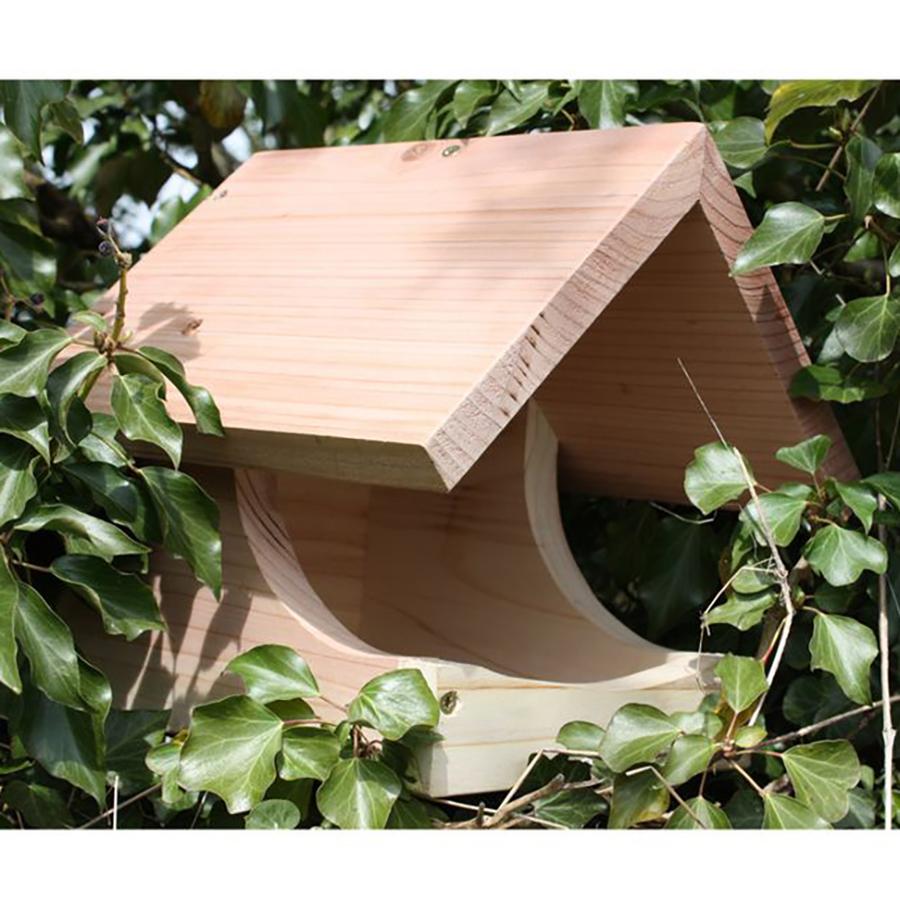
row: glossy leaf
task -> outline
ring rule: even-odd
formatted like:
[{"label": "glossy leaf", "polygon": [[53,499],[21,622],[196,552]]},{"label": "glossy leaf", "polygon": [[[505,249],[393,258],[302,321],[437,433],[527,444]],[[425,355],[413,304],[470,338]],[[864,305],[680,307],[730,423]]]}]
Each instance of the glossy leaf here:
[{"label": "glossy leaf", "polygon": [[163,449],[177,469],[180,463],[183,439],[181,428],[169,415],[163,402],[160,398],[160,385],[142,375],[115,375],[112,382],[111,405],[120,428],[129,440],[150,442]]},{"label": "glossy leaf", "polygon": [[396,669],[375,677],[365,684],[351,703],[348,712],[348,719],[352,722],[367,724],[379,731],[386,739],[397,740],[401,738],[412,728],[417,726],[432,727],[437,725],[440,713],[438,702],[421,673],[415,669]]},{"label": "glossy leaf", "polygon": [[61,329],[53,327],[46,327],[29,333],[17,344],[0,351],[0,394],[8,393],[21,397],[35,397],[42,391],[47,381],[50,364],[58,353],[72,341],[71,337]]},{"label": "glossy leaf", "polygon": [[843,819],[849,809],[849,790],[856,786],[860,778],[860,762],[853,747],[847,740],[831,740],[796,746],[792,747],[784,753],[782,759],[798,800],[803,803],[824,820],[832,823]]},{"label": "glossy leaf", "polygon": [[459,82],[454,92],[452,106],[454,117],[464,129],[477,110],[488,102],[495,92],[494,82],[482,80],[465,80]]},{"label": "glossy leaf", "polygon": [[39,507],[21,518],[14,524],[18,531],[33,532],[47,529],[61,533],[65,537],[71,537],[77,540],[81,553],[89,553],[110,562],[115,556],[124,555],[143,554],[150,548],[134,540],[119,528],[99,518],[83,512],[73,507],[60,504],[48,504]]},{"label": "glossy leaf", "polygon": [[872,487],[878,492],[884,495],[885,497],[897,511],[900,511],[900,473],[894,472],[886,472],[869,476],[863,480],[863,483]]},{"label": "glossy leaf", "polygon": [[[739,451],[720,442],[714,442],[695,449],[693,459],[686,469],[684,480],[684,490],[691,502],[705,514],[739,498],[748,488],[747,481],[738,456]],[[753,474],[748,461],[744,460],[745,467],[751,478]]]},{"label": "glossy leaf", "polygon": [[759,725],[748,726],[739,727],[735,732],[734,737],[735,745],[742,748],[748,748],[753,747],[762,742],[765,738],[767,733],[765,728]]},{"label": "glossy leaf", "polygon": [[17,663],[16,632],[17,610],[19,599],[19,582],[12,573],[5,549],[0,548],[0,683],[17,694],[21,692],[22,686]]},{"label": "glossy leaf", "polygon": [[835,324],[835,334],[846,352],[853,358],[861,362],[876,362],[889,356],[895,346],[900,327],[900,301],[886,296],[875,296],[852,300],[842,308]]},{"label": "glossy leaf", "polygon": [[679,805],[673,812],[665,827],[669,829],[711,829],[716,830],[731,829],[731,824],[725,812],[718,806],[700,796],[685,800],[686,806],[690,808],[693,816],[685,809]]},{"label": "glossy leaf", "polygon": [[825,435],[817,435],[794,445],[780,448],[774,453],[777,460],[787,465],[811,475],[815,474],[821,467],[832,445],[832,439]]},{"label": "glossy leaf", "polygon": [[873,199],[875,207],[880,211],[889,216],[900,219],[900,151],[883,155],[875,166],[873,185]]},{"label": "glossy leaf", "polygon": [[43,109],[49,104],[64,100],[71,82],[54,80],[10,80],[0,82],[0,103],[3,107],[4,123],[28,149],[36,159],[41,160],[41,122]]},{"label": "glossy leaf", "polygon": [[829,828],[829,825],[805,805],[793,798],[782,794],[768,793],[763,795],[764,811],[763,828],[788,830]]},{"label": "glossy leaf", "polygon": [[653,772],[647,771],[630,776],[621,774],[615,779],[608,825],[609,829],[626,829],[640,823],[659,819],[668,810],[669,794],[665,786]]},{"label": "glossy leaf", "polygon": [[166,549],[176,557],[186,560],[197,578],[209,587],[217,599],[220,595],[222,583],[221,540],[218,530],[219,516],[217,505],[191,477],[181,472],[165,468],[145,467],[140,471],[150,491],[160,519]]},{"label": "glossy leaf", "polygon": [[741,631],[747,631],[761,622],[767,610],[778,602],[775,593],[771,591],[765,591],[760,594],[744,599],[738,596],[732,596],[723,604],[717,606],[704,615],[704,625],[725,624],[731,625]]},{"label": "glossy leaf", "polygon": [[728,654],[715,666],[715,673],[720,680],[725,698],[732,710],[740,712],[750,707],[767,689],[765,671],[761,662],[756,659]]},{"label": "glossy leaf", "polygon": [[539,819],[570,829],[582,829],[593,819],[608,808],[605,799],[590,789],[560,791],[538,800],[534,804],[532,815]]},{"label": "glossy leaf", "polygon": [[9,435],[29,444],[41,455],[46,462],[50,462],[49,429],[46,415],[37,400],[29,398],[21,398],[11,394],[0,395],[0,433]]},{"label": "glossy leaf", "polygon": [[786,82],[778,86],[773,94],[765,123],[766,139],[770,142],[776,129],[783,119],[799,109],[806,107],[834,106],[840,101],[854,101],[873,88],[878,82],[859,80],[855,81],[799,80]]},{"label": "glossy leaf", "polygon": [[452,81],[430,81],[414,89],[406,91],[395,100],[382,120],[382,133],[385,141],[411,141],[420,140],[425,137],[427,123],[440,96],[452,85]]},{"label": "glossy leaf", "polygon": [[294,802],[284,799],[268,799],[263,801],[251,810],[244,821],[246,829],[293,830],[299,825],[301,818],[300,811]]},{"label": "glossy leaf", "polygon": [[757,499],[751,499],[741,512],[741,519],[752,525],[757,540],[763,545],[767,542],[767,534],[771,536],[777,546],[784,547],[790,545],[800,530],[803,514],[807,505],[807,499],[802,496],[795,496],[779,491],[773,491],[768,493],[760,494]]},{"label": "glossy leaf", "polygon": [[578,92],[578,103],[579,111],[591,128],[600,128],[604,129],[619,127],[624,124],[626,110],[629,99],[637,95],[637,85],[632,81],[607,81],[585,81],[580,84]]},{"label": "glossy leaf", "polygon": [[520,86],[517,96],[507,90],[500,93],[491,106],[488,118],[486,135],[496,135],[510,131],[522,125],[538,113],[547,99],[549,89],[547,83],[531,82]]},{"label": "glossy leaf", "polygon": [[822,669],[833,674],[844,693],[852,700],[860,704],[867,704],[871,702],[869,674],[872,662],[878,654],[877,642],[871,629],[856,620],[840,615],[819,613],[814,617],[812,638],[809,645],[812,669]]},{"label": "glossy leaf", "polygon": [[716,748],[714,742],[704,735],[682,735],[677,738],[669,750],[665,763],[661,770],[662,777],[670,784],[676,786],[685,782],[704,771],[709,763]]},{"label": "glossy leaf", "polygon": [[876,142],[857,134],[847,143],[846,152],[848,171],[844,187],[851,206],[851,212],[855,220],[860,221],[871,207],[873,196],[873,184],[875,167],[883,152]]},{"label": "glossy leaf", "polygon": [[386,824],[392,808],[401,793],[401,783],[397,775],[383,763],[370,759],[349,758],[339,761],[327,779],[319,788],[316,795],[317,806],[324,817],[342,829],[382,829]]},{"label": "glossy leaf", "polygon": [[0,436],[0,526],[16,519],[22,514],[30,500],[38,493],[38,483],[33,473],[38,458],[30,446],[18,440],[5,436]]},{"label": "glossy leaf", "polygon": [[803,553],[812,568],[834,586],[848,585],[857,581],[866,570],[881,574],[887,569],[887,553],[883,545],[875,539],[832,523],[820,528],[806,544]]},{"label": "glossy leaf", "polygon": [[72,827],[74,822],[66,804],[66,799],[56,790],[43,784],[20,781],[13,781],[5,785],[0,796],[0,802],[20,813],[26,824],[31,828],[50,829],[58,829]]},{"label": "glossy leaf", "polygon": [[47,394],[57,429],[65,438],[71,439],[74,430],[69,423],[73,404],[86,380],[95,373],[106,367],[106,358],[95,351],[86,351],[76,354],[55,368],[48,378],[47,385]]},{"label": "glossy leaf", "polygon": [[164,738],[170,715],[169,710],[134,709],[126,710],[112,709],[107,717],[105,726],[107,781],[112,785],[114,777],[118,775],[120,792],[127,796],[149,787],[153,783],[152,773],[147,767],[145,759],[150,749],[160,744]]},{"label": "glossy leaf", "polygon": [[585,750],[593,752],[598,751],[605,733],[604,729],[594,724],[583,721],[572,721],[562,727],[556,737],[556,742],[570,750]]},{"label": "glossy leaf", "polygon": [[288,729],[283,733],[282,758],[278,773],[282,778],[289,781],[305,778],[325,781],[337,763],[340,755],[341,742],[337,736],[322,728],[300,726]]},{"label": "glossy leaf", "polygon": [[766,144],[763,121],[747,116],[733,119],[712,134],[719,152],[726,163],[740,169],[748,169],[761,160],[766,154],[768,149]]},{"label": "glossy leaf", "polygon": [[181,752],[178,782],[184,787],[196,791],[211,791],[224,800],[231,814],[247,811],[259,803],[275,778],[275,758],[281,747],[282,720],[250,697],[236,696],[194,708],[191,720],[190,735]]},{"label": "glossy leaf", "polygon": [[297,698],[319,696],[319,687],[306,662],[292,649],[286,646],[268,644],[255,647],[232,659],[226,666],[226,671],[239,675],[243,680],[248,694],[254,699],[263,704],[278,700],[291,700]]},{"label": "glossy leaf", "polygon": [[878,502],[875,493],[866,485],[861,482],[839,482],[835,481],[834,486],[836,491],[843,502],[856,516],[862,524],[866,532],[870,531]]},{"label": "glossy leaf", "polygon": [[732,271],[733,275],[743,275],[764,267],[789,263],[797,264],[809,261],[821,241],[825,228],[825,220],[821,213],[801,203],[791,201],[774,205],[767,210],[761,223],[738,253]]},{"label": "glossy leaf", "polygon": [[615,772],[623,772],[638,763],[653,761],[659,753],[669,748],[678,736],[679,730],[665,713],[650,705],[631,703],[623,706],[616,712],[610,721],[600,747],[600,753],[605,763]]}]

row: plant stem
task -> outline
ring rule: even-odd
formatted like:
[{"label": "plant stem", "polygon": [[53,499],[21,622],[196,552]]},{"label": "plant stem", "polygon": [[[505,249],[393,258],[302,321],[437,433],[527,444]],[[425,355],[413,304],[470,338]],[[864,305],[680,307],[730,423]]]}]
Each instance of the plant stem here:
[{"label": "plant stem", "polygon": [[[880,675],[883,741],[884,747],[884,783],[883,794],[884,816],[884,830],[891,830],[893,817],[892,807],[893,789],[893,750],[896,734],[892,719],[892,702],[890,694],[890,656],[889,627],[887,595],[887,575],[883,572],[878,578],[878,640],[880,656]],[[887,539],[886,525],[878,524],[878,539],[885,547]],[[878,494],[879,509],[884,509],[885,503],[883,495]]]},{"label": "plant stem", "polygon": [[[827,167],[816,186],[816,192],[820,192],[825,186],[830,176],[834,171],[837,164],[845,148],[845,143],[843,140],[835,150]],[[849,132],[852,135],[866,114],[879,90],[881,85],[878,83],[872,92],[851,126]]]}]

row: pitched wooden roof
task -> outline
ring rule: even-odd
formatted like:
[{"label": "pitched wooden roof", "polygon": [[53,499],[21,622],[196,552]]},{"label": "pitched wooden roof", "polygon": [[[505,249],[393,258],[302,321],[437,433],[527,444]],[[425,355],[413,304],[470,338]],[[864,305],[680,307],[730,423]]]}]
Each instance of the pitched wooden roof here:
[{"label": "pitched wooden roof", "polygon": [[[827,410],[790,402],[785,384],[807,357],[769,271],[732,281],[727,265],[750,230],[740,203],[704,127],[689,123],[621,129],[266,152],[253,156],[134,268],[130,275],[129,320],[137,341],[166,348],[185,360],[190,380],[208,387],[219,403],[228,435],[224,441],[196,436],[189,441],[187,457],[236,465],[266,466],[377,483],[440,490],[452,488],[527,400],[534,395],[560,439],[562,484],[630,496],[682,500],[682,474],[693,447],[714,438],[675,361],[682,357],[726,435],[749,453],[763,482],[787,474],[769,459],[774,448],[825,430],[839,441],[832,460],[836,471],[852,472],[852,464]],[[189,420],[187,408],[175,403],[176,417]]]}]

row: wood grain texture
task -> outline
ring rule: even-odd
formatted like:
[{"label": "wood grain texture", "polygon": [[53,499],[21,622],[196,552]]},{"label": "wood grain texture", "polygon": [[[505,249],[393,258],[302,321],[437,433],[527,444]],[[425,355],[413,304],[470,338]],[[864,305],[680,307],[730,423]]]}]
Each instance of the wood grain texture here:
[{"label": "wood grain texture", "polygon": [[[219,402],[228,434],[224,441],[192,436],[187,458],[223,465],[264,467],[378,485],[444,491],[458,483],[535,392],[563,442],[562,484],[642,497],[682,501],[681,474],[689,452],[710,433],[690,402],[673,356],[684,355],[734,440],[746,439],[753,464],[768,475],[768,450],[822,430],[839,437],[828,411],[795,405],[784,398],[787,381],[806,357],[770,273],[732,281],[726,268],[750,227],[704,127],[683,123],[621,129],[260,153],[246,163],[136,266],[130,277],[129,322],[136,326],[136,341],[159,345],[185,359],[191,379],[208,387]],[[845,474],[853,468],[839,439],[834,472]],[[188,421],[187,409],[175,399],[175,416]]]}]

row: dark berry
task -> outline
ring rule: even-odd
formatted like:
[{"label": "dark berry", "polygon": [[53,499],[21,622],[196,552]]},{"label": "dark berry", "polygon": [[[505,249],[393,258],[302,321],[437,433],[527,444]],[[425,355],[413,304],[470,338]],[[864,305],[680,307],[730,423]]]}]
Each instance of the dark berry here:
[{"label": "dark berry", "polygon": [[101,256],[108,257],[113,254],[113,248],[112,244],[108,241],[103,240],[99,245],[98,249]]},{"label": "dark berry", "polygon": [[43,304],[45,299],[43,294],[40,292],[35,292],[30,295],[29,300],[33,306],[39,306]]}]

